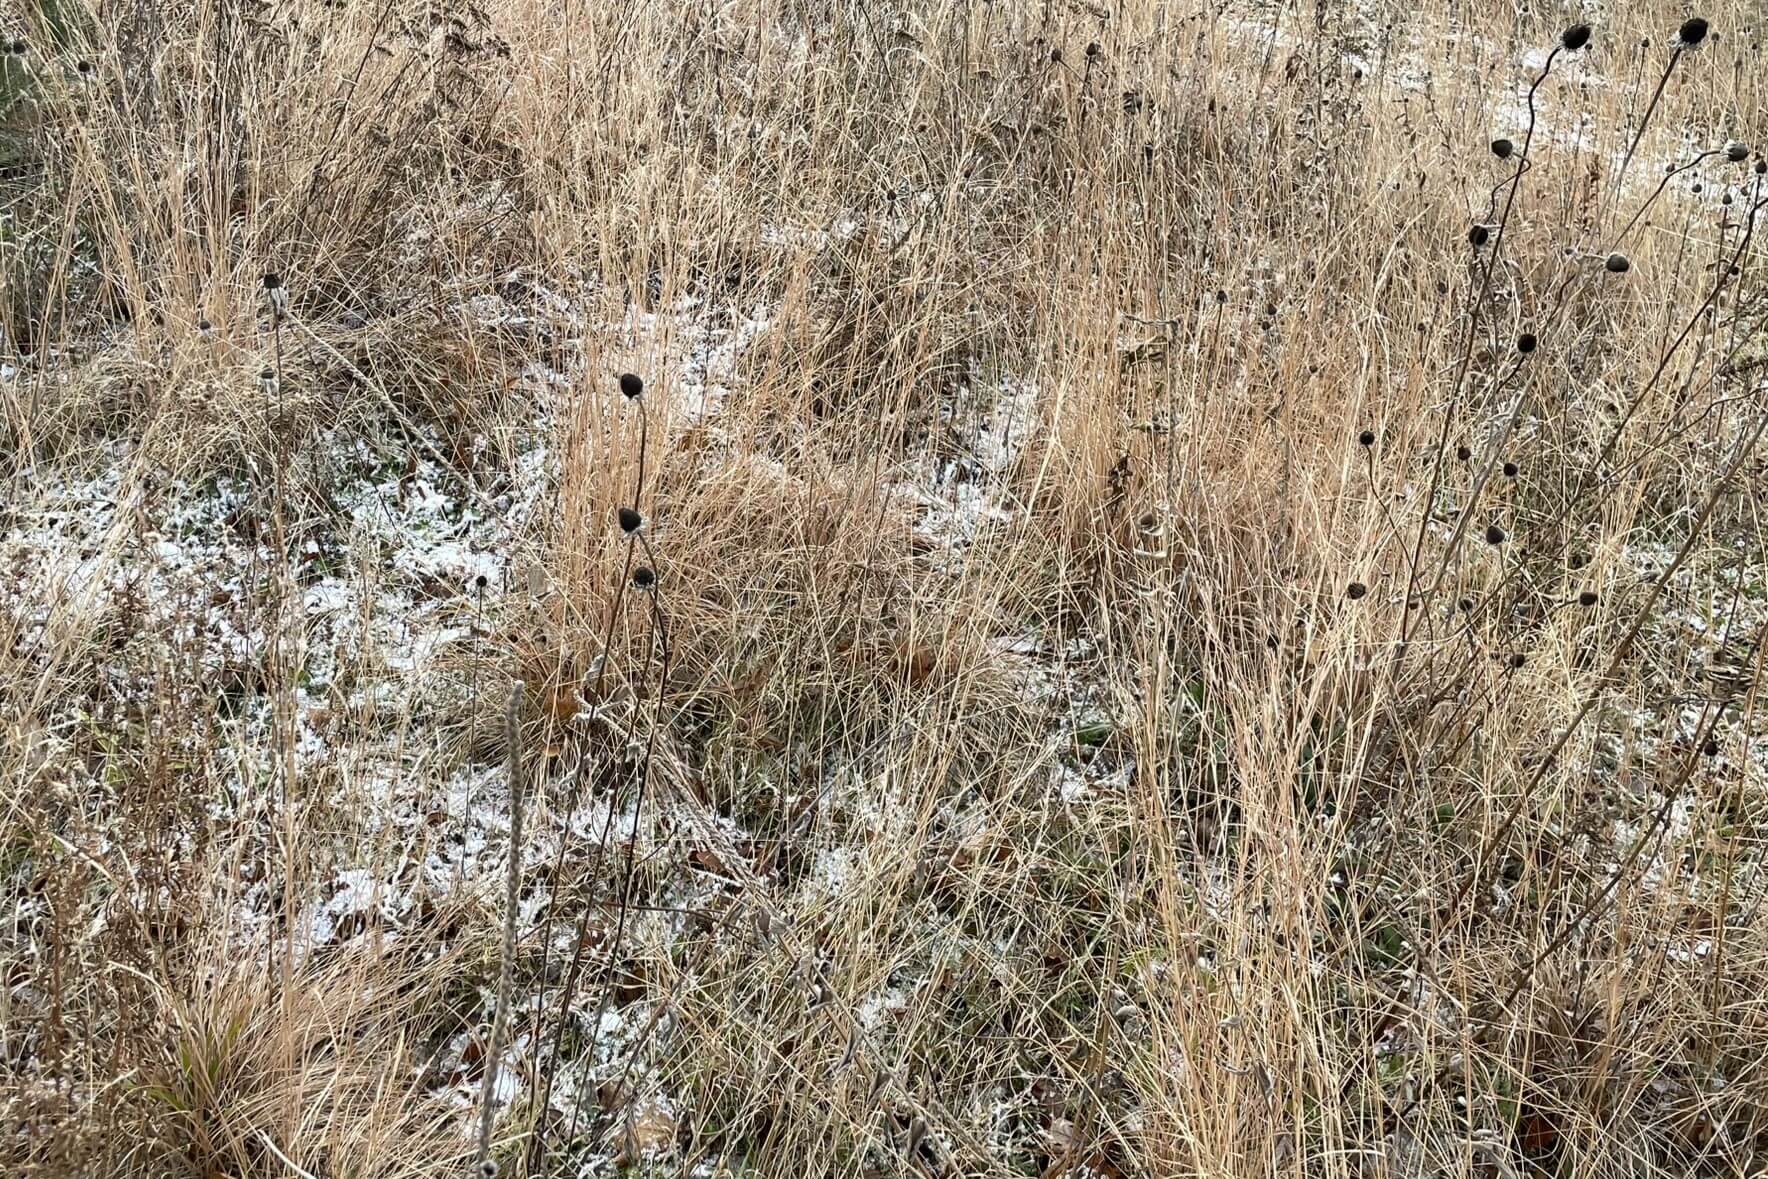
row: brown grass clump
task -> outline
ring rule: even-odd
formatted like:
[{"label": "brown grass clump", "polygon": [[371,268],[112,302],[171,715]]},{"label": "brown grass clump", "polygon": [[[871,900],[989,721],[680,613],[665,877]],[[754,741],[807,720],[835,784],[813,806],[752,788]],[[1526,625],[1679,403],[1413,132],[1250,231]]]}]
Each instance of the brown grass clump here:
[{"label": "brown grass clump", "polygon": [[1412,6],[788,4],[196,4],[37,0],[0,20],[0,806],[0,1162],[18,1175],[1395,1175],[1747,1175],[1768,1165],[1763,877],[1768,731],[1757,706],[1764,655],[1764,96],[1749,6],[1615,5],[1569,28],[1509,5]]}]

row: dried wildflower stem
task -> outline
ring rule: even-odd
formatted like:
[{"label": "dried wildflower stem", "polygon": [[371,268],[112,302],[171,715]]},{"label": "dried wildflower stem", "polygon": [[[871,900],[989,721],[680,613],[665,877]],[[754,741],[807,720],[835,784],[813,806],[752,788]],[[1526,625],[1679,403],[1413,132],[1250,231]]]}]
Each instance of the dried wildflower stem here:
[{"label": "dried wildflower stem", "polygon": [[1482,841],[1470,867],[1446,909],[1445,922],[1452,921],[1482,875],[1482,865],[1504,841],[1528,807],[1530,799],[1572,737],[1603,697],[1606,689],[1648,621],[1654,617],[1653,609],[1700,539],[1702,530],[1741,467],[1754,453],[1768,422],[1768,414],[1759,418],[1716,479],[1688,530],[1688,536],[1670,563],[1653,583],[1632,624],[1617,644],[1604,672],[1597,677],[1578,709],[1540,759],[1498,827]]},{"label": "dried wildflower stem", "polygon": [[525,791],[520,739],[520,708],[525,688],[523,681],[517,680],[512,686],[505,713],[505,730],[510,799],[510,827],[502,949],[490,1046],[487,1052],[481,1095],[481,1107],[476,1163],[482,1171],[490,1155],[497,1078],[507,1026],[510,988],[520,900]]},{"label": "dried wildflower stem", "polygon": [[[662,725],[671,651],[666,618],[661,607],[660,591],[654,588],[650,592],[651,633],[647,640],[647,649],[654,643],[659,647],[659,667],[656,693],[642,761],[638,768],[632,820],[622,868],[622,885],[616,916],[616,924],[603,970],[603,985],[591,1027],[598,1027],[611,999],[620,961],[632,898],[639,827],[646,799],[658,734]],[[568,1137],[573,1137],[582,1105],[581,1099],[575,1107]],[[614,808],[609,806],[610,822]]]},{"label": "dried wildflower stem", "polygon": [[[588,695],[599,703],[612,651],[614,634],[633,569],[636,546],[643,534],[636,532],[628,535],[621,574],[606,619],[596,672]],[[572,954],[561,989],[561,1011],[567,1016],[579,985],[585,953],[585,936],[590,910],[587,906],[578,918],[574,933]],[[582,793],[581,789],[571,791],[565,818],[567,838],[561,839],[553,867],[549,908],[556,911],[564,858],[571,845],[570,838]],[[643,400],[639,398],[640,438],[637,473],[632,507],[641,509],[646,455],[648,448],[648,417]],[[555,1026],[542,1089],[541,1109],[546,1108],[554,1083],[559,1043],[568,1019],[562,1016]],[[614,818],[611,806],[597,838],[590,872],[592,877],[599,872]],[[535,1007],[537,1013],[544,1009],[550,944],[542,946],[541,984],[536,988]]]},{"label": "dried wildflower stem", "polygon": [[[1433,505],[1440,486],[1457,402],[1471,365],[1475,343],[1478,338],[1481,310],[1490,292],[1493,275],[1522,178],[1529,165],[1532,142],[1537,123],[1536,94],[1549,75],[1562,46],[1554,46],[1527,94],[1528,121],[1520,152],[1519,166],[1512,179],[1482,273],[1479,290],[1469,310],[1469,321],[1464,346],[1452,381],[1433,460],[1430,480],[1423,501],[1423,509],[1408,563],[1410,570],[1406,599],[1412,600],[1418,593],[1418,572],[1430,526]],[[1405,657],[1415,622],[1428,612],[1421,609],[1407,614],[1401,624],[1400,659]]]},{"label": "dried wildflower stem", "polygon": [[1673,50],[1669,60],[1625,155],[1611,187],[1611,193],[1619,193],[1630,164],[1662,97],[1666,85],[1685,47],[1678,44]]},{"label": "dried wildflower stem", "polygon": [[1720,709],[1709,709],[1704,724],[1696,730],[1691,747],[1682,760],[1682,766],[1674,779],[1662,785],[1663,801],[1654,814],[1649,825],[1641,830],[1625,858],[1610,872],[1595,896],[1574,916],[1563,923],[1555,935],[1520,968],[1500,1007],[1505,1012],[1511,1009],[1540,966],[1582,930],[1587,930],[1591,921],[1602,911],[1649,846],[1655,846],[1666,829],[1675,803],[1699,762],[1701,744],[1710,737],[1721,717]]}]

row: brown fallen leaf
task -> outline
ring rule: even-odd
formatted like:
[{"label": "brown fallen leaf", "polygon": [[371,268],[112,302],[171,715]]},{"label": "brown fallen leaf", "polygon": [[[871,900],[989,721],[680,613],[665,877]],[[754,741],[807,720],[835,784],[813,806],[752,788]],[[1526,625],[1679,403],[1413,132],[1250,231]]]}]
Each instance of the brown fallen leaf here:
[{"label": "brown fallen leaf", "polygon": [[638,1102],[627,1118],[620,1142],[619,1155],[621,1160],[628,1163],[635,1162],[646,1156],[666,1152],[674,1146],[677,1124],[673,1113],[662,1099],[652,1096]]}]

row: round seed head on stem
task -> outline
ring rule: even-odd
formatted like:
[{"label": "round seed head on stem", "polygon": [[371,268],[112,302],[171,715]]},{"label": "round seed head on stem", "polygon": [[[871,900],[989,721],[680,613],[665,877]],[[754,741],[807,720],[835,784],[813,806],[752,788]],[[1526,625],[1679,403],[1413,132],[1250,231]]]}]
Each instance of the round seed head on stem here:
[{"label": "round seed head on stem", "polygon": [[627,399],[635,399],[642,395],[644,388],[644,382],[639,376],[633,373],[627,372],[619,375],[618,382],[620,390]]},{"label": "round seed head on stem", "polygon": [[1560,44],[1567,52],[1575,52],[1585,47],[1591,38],[1592,30],[1590,25],[1585,23],[1578,23],[1565,28],[1560,37]]},{"label": "round seed head on stem", "polygon": [[1679,48],[1694,48],[1706,39],[1710,26],[1707,20],[1696,15],[1684,21],[1678,29],[1677,39]]}]

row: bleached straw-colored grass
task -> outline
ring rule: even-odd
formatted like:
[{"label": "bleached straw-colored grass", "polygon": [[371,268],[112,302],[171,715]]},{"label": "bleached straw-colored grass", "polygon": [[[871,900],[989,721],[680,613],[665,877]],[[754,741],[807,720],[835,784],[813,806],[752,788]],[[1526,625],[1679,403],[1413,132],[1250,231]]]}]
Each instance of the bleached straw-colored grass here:
[{"label": "bleached straw-colored grass", "polygon": [[[1655,1],[1590,9],[1587,47],[1555,16],[1509,6],[967,3],[286,3],[268,7],[35,0],[5,16],[0,98],[0,879],[0,1155],[12,1175],[407,1176],[468,1174],[488,1100],[501,1175],[1746,1175],[1768,1158],[1763,850],[1768,733],[1757,711],[1764,620],[1763,86],[1751,7],[1723,0],[1697,46],[1676,42],[1688,12]],[[529,783],[522,846],[510,848],[510,755]],[[504,1036],[492,1038],[507,919],[515,932]],[[514,751],[501,713],[521,680]]]}]

